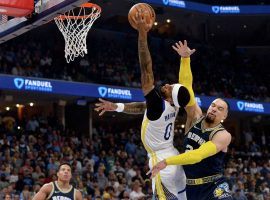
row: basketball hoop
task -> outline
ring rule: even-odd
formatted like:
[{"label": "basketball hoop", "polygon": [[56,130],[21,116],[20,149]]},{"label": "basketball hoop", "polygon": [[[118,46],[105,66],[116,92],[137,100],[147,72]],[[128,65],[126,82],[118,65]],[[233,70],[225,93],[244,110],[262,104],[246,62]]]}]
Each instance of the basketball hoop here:
[{"label": "basketball hoop", "polygon": [[7,23],[8,20],[8,16],[6,15],[0,15],[0,25]]},{"label": "basketball hoop", "polygon": [[89,30],[96,19],[100,17],[101,9],[98,5],[90,3],[82,4],[77,13],[75,10],[71,10],[66,13],[55,18],[54,19],[59,29],[62,33],[64,37],[65,41],[65,56],[67,63],[74,60],[76,57],[81,56],[83,57],[87,52],[86,38]]}]

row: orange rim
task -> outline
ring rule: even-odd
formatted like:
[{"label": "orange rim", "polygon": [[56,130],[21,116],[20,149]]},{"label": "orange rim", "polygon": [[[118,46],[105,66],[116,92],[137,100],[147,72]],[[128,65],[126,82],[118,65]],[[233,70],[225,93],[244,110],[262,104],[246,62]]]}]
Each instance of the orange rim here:
[{"label": "orange rim", "polygon": [[[90,15],[74,16],[70,16],[62,15],[57,16],[59,17],[55,17],[60,20],[73,19],[84,19],[88,17]],[[85,8],[96,8],[98,10],[98,14],[94,13],[96,14],[90,14],[93,15],[98,15],[101,11],[101,7],[95,4],[91,3],[85,3],[80,6],[78,7]]]}]

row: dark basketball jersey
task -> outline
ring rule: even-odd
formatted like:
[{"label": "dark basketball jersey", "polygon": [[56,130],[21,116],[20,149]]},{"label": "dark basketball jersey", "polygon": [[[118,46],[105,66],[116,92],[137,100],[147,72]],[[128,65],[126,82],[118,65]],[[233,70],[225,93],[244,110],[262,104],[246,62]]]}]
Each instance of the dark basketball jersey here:
[{"label": "dark basketball jersey", "polygon": [[69,191],[65,191],[65,192],[61,190],[58,186],[57,182],[53,182],[53,189],[48,199],[51,200],[75,200],[75,190],[73,186],[72,185]]},{"label": "dark basketball jersey", "polygon": [[[193,179],[200,178],[217,174],[223,174],[224,166],[224,161],[225,153],[221,151],[220,152],[214,155],[202,160],[201,162],[195,164],[189,165],[184,165],[184,170],[188,179]],[[194,150],[192,149],[197,149],[203,144],[212,139],[213,136],[219,131],[224,130],[224,127],[220,124],[213,128],[209,128],[204,130],[202,128],[202,120],[205,118],[203,117],[197,121],[185,135],[184,140],[184,147],[185,151]]]}]

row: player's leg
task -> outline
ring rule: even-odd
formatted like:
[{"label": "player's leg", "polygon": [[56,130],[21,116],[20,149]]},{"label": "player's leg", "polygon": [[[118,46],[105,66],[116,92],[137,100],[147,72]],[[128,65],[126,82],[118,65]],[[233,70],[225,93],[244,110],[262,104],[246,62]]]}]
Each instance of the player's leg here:
[{"label": "player's leg", "polygon": [[186,200],[186,178],[182,166],[167,166],[166,169],[165,169],[160,172],[160,176],[162,191],[167,200]]}]

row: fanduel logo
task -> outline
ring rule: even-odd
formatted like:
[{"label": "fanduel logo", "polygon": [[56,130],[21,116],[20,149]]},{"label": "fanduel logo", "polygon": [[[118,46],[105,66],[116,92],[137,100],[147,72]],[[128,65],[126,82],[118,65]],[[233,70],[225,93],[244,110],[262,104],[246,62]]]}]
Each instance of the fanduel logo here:
[{"label": "fanduel logo", "polygon": [[130,90],[119,89],[106,87],[98,87],[98,91],[100,95],[100,96],[105,97],[111,98],[126,99],[132,99],[132,95]]},{"label": "fanduel logo", "polygon": [[259,103],[252,103],[240,101],[238,101],[237,104],[238,109],[241,111],[257,112],[264,112],[264,108],[263,104]]},{"label": "fanduel logo", "polygon": [[221,13],[219,14],[235,13],[240,13],[240,9],[239,6],[212,6],[212,9],[213,13],[217,14]]},{"label": "fanduel logo", "polygon": [[100,96],[105,97],[107,93],[107,88],[105,87],[100,87],[99,86],[98,91],[100,95]]},{"label": "fanduel logo", "polygon": [[179,0],[163,0],[164,5],[167,5],[176,7],[185,8],[186,6],[185,1]]},{"label": "fanduel logo", "polygon": [[14,84],[17,89],[22,89],[36,91],[52,92],[52,88],[53,89],[50,81],[44,81],[31,79],[15,78],[14,79]]},{"label": "fanduel logo", "polygon": [[169,1],[170,0],[163,0],[164,5],[168,5]]},{"label": "fanduel logo", "polygon": [[217,14],[219,13],[219,6],[212,6],[212,11]]},{"label": "fanduel logo", "polygon": [[24,83],[24,79],[20,78],[15,78],[14,81],[15,86],[17,89],[21,89],[23,87]]},{"label": "fanduel logo", "polygon": [[240,101],[238,101],[237,104],[238,109],[242,111],[244,108],[244,102]]}]

